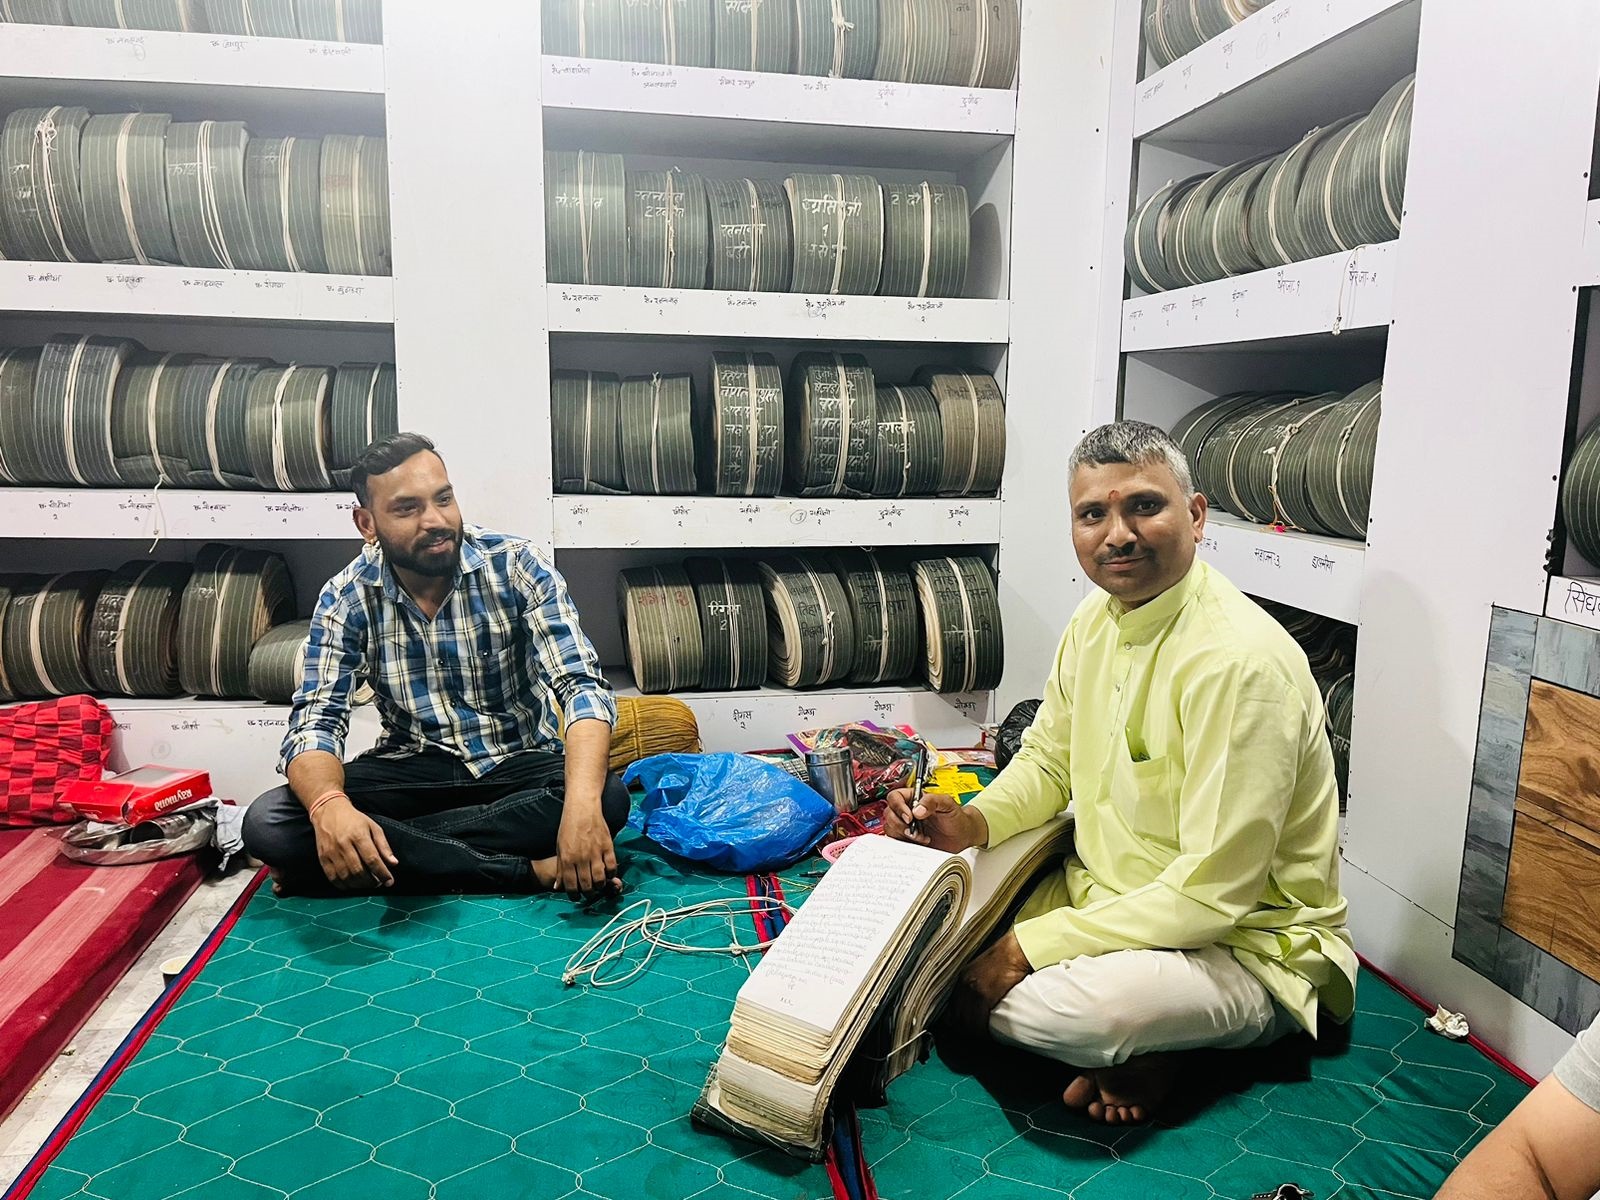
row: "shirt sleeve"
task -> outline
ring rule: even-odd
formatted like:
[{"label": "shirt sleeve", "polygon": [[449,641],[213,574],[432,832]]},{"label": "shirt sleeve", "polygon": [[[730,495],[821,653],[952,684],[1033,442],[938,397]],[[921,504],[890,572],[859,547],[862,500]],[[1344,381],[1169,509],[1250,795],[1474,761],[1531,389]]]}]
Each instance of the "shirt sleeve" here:
[{"label": "shirt sleeve", "polygon": [[987,821],[989,831],[988,848],[994,848],[1016,834],[1038,828],[1062,812],[1070,803],[1070,752],[1073,714],[1072,685],[1076,669],[1076,622],[1069,624],[1058,651],[1058,658],[1046,686],[1042,704],[1013,759],[973,804]]},{"label": "shirt sleeve", "polygon": [[1177,854],[1150,884],[1082,908],[1063,907],[1015,926],[1023,953],[1035,967],[1127,949],[1194,949],[1214,944],[1259,906],[1293,796],[1307,722],[1304,701],[1288,681],[1268,667],[1241,660],[1223,664],[1184,687],[1179,699],[1185,769],[1176,800]]},{"label": "shirt sleeve", "polygon": [[1555,1069],[1555,1077],[1575,1098],[1600,1113],[1600,1021],[1579,1036],[1577,1043]]},{"label": "shirt sleeve", "polygon": [[560,703],[566,727],[585,719],[601,720],[614,727],[617,713],[613,691],[600,670],[597,653],[579,625],[579,618],[562,576],[529,547],[517,555],[513,580],[528,600],[523,615],[529,634],[534,667]]},{"label": "shirt sleeve", "polygon": [[366,662],[366,612],[351,596],[329,584],[321,593],[311,623],[303,676],[293,701],[287,732],[282,746],[279,768],[284,774],[295,757],[315,749],[343,758],[353,693]]}]

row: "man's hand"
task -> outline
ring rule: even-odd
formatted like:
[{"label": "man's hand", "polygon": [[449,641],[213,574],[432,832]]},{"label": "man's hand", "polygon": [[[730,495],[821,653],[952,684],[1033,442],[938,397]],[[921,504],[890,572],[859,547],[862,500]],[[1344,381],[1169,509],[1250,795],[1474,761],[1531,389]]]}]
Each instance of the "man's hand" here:
[{"label": "man's hand", "polygon": [[[884,827],[888,836],[950,853],[958,853],[971,847],[985,845],[988,837],[987,823],[977,810],[963,807],[951,796],[927,792],[914,812],[912,806],[913,793],[909,788],[890,792],[886,802]],[[917,834],[912,834],[909,828],[913,820],[921,823]]]},{"label": "man's hand", "polygon": [[579,805],[568,802],[565,807],[558,833],[557,848],[559,885],[573,900],[614,891],[618,877],[618,867],[611,835],[598,805]]},{"label": "man's hand", "polygon": [[393,886],[394,878],[391,868],[400,862],[391,850],[381,827],[344,797],[326,801],[313,819],[319,861],[328,880],[339,889],[354,890]]},{"label": "man's hand", "polygon": [[991,1014],[1008,993],[1033,971],[1013,931],[1009,932],[998,942],[973,961],[961,976],[952,1004],[952,1014],[959,1025],[972,1035],[987,1035]]}]

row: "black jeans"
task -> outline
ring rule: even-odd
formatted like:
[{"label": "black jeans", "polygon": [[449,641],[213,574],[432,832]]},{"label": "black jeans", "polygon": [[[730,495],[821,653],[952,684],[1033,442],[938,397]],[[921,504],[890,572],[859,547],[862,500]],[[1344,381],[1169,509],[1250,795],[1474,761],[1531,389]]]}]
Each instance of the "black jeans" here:
[{"label": "black jeans", "polygon": [[[394,868],[395,890],[416,893],[528,891],[535,885],[530,862],[554,856],[564,804],[564,755],[533,750],[506,758],[481,778],[474,778],[460,760],[441,751],[429,750],[404,758],[361,757],[345,765],[345,790],[353,805],[381,826],[400,865]],[[247,809],[242,830],[247,852],[279,871],[285,889],[299,894],[334,892],[318,860],[314,830],[303,806],[286,785],[264,793]],[[613,836],[626,824],[630,805],[627,789],[615,775],[609,775],[603,793],[603,816]]]}]

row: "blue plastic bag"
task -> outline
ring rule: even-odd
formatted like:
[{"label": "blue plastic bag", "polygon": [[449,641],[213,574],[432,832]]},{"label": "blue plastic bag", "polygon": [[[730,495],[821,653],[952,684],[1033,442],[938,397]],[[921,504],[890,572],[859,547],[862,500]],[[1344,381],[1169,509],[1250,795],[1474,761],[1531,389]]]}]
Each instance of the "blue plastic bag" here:
[{"label": "blue plastic bag", "polygon": [[630,825],[670,852],[729,872],[745,874],[779,869],[795,862],[814,846],[831,825],[836,813],[828,800],[784,770],[738,754],[660,755],[630,765],[623,777],[627,785],[642,784],[646,796],[630,817]]}]

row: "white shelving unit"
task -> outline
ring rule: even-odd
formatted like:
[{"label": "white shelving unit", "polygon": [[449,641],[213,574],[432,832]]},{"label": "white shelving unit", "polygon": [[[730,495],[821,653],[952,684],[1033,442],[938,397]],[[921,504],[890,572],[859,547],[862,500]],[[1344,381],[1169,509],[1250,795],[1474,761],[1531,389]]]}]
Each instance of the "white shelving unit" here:
[{"label": "white shelving unit", "polygon": [[7,538],[39,538],[216,541],[292,540],[356,538],[352,518],[354,498],[344,493],[290,493],[211,490],[16,488],[6,488],[0,495],[5,504]]},{"label": "white shelving unit", "polygon": [[607,287],[555,284],[548,287],[549,332],[719,339],[858,341],[870,330],[870,340],[886,342],[949,342],[1003,344],[1009,340],[1010,306],[1006,300],[958,299],[916,299],[868,296],[831,296]]},{"label": "white shelving unit", "polygon": [[217,322],[265,322],[328,325],[382,325],[394,321],[393,280],[383,277],[203,269],[167,266],[123,266],[106,264],[0,261],[0,312],[189,318]]},{"label": "white shelving unit", "polygon": [[790,497],[742,499],[695,497],[571,496],[555,496],[554,540],[557,549],[617,549],[670,546],[687,549],[942,545],[959,543],[998,544],[1001,525],[1001,501],[993,499],[813,500]]},{"label": "white shelving unit", "polygon": [[363,94],[381,98],[384,90],[383,49],[373,45],[340,44],[292,39],[0,23],[0,92],[48,80],[83,82],[98,89],[112,84],[125,96],[151,85],[170,85],[202,95],[235,96],[243,89],[283,89],[307,92]]},{"label": "white shelving unit", "polygon": [[1122,309],[1122,351],[1132,353],[1326,335],[1386,326],[1391,318],[1397,243],[1386,243],[1215,282],[1126,300]]},{"label": "white shelving unit", "polygon": [[736,122],[741,131],[732,139],[740,150],[758,150],[778,141],[793,148],[821,138],[835,154],[841,140],[851,141],[877,155],[924,155],[934,162],[1004,145],[1017,131],[1017,100],[1015,92],[686,67],[544,56],[544,108],[559,121],[558,113],[583,112],[592,130],[598,114],[613,113],[618,120],[656,132],[671,129],[695,136],[712,126],[727,145],[727,124]]},{"label": "white shelving unit", "polygon": [[[1278,0],[1222,36],[1142,80],[1140,0],[1117,0],[1109,100],[1098,365],[1087,425],[1123,415],[1167,425],[1208,396],[1255,388],[1344,389],[1382,372],[1383,406],[1367,543],[1308,537],[1214,516],[1202,553],[1245,591],[1360,625],[1344,879],[1357,947],[1380,967],[1472,1016],[1475,1030],[1532,1072],[1545,1072],[1571,1039],[1451,958],[1490,612],[1497,605],[1600,627],[1600,585],[1590,578],[1548,577],[1546,565],[1567,421],[1579,287],[1600,286],[1600,205],[1588,200],[1600,79],[1600,12],[1580,5],[1544,21],[1509,25],[1493,0]],[[1309,129],[1367,107],[1412,70],[1418,79],[1402,233],[1398,241],[1195,288],[1130,299],[1121,246],[1131,207],[1169,180],[1285,148]],[[1505,112],[1547,113],[1534,136],[1513,136],[1502,122]]]},{"label": "white shelving unit", "polygon": [[1365,546],[1347,539],[1323,537],[1245,522],[1227,513],[1211,512],[1200,554],[1245,592],[1353,624],[1359,621]]}]

